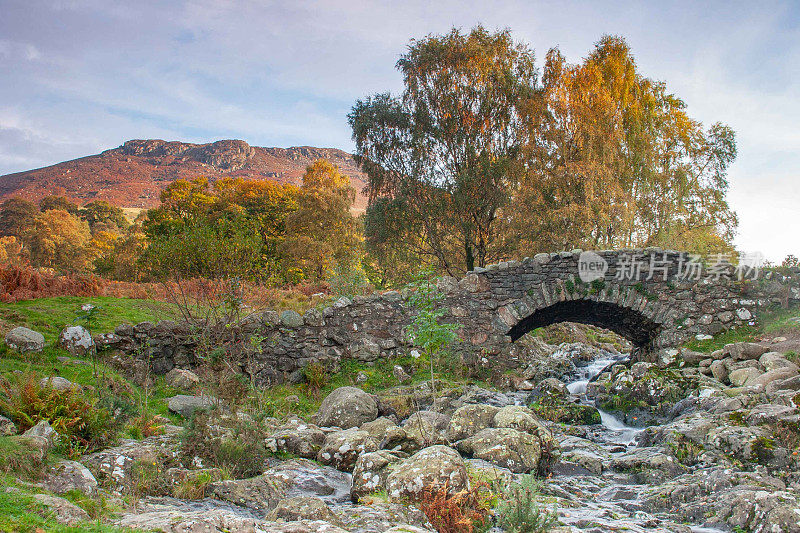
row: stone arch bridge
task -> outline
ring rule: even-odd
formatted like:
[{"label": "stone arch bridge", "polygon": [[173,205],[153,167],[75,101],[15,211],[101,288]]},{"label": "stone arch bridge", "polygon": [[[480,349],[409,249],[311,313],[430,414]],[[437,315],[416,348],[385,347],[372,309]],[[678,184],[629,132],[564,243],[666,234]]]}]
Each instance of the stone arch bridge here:
[{"label": "stone arch bridge", "polygon": [[[703,272],[691,271],[692,262],[686,253],[656,249],[591,252],[574,251],[540,255],[520,261],[503,262],[467,273],[462,279],[443,277],[436,284],[444,296],[441,304],[446,313],[443,321],[459,324],[460,352],[467,363],[483,360],[513,363],[513,342],[535,328],[566,321],[595,325],[611,330],[631,341],[640,359],[661,349],[677,346],[700,333],[712,335],[736,326],[754,323],[756,309],[771,305],[787,305],[790,300],[800,300],[799,274],[785,275],[761,272],[756,280],[749,271],[741,281],[731,264],[706,265]],[[411,349],[405,330],[414,312],[400,292],[392,291],[366,297],[342,298],[323,310],[312,309],[304,314],[268,311],[245,318],[238,329],[242,346],[255,336],[263,342],[256,354],[231,353],[245,373],[253,373],[260,384],[277,383],[295,377],[309,362],[336,363],[345,357],[370,362]],[[132,353],[142,353],[142,346],[147,346],[155,372],[164,373],[175,367],[189,368],[197,364],[196,337],[185,323],[165,322],[118,326],[114,334],[105,336],[100,343]],[[585,283],[579,274],[579,264],[596,279]]]}]

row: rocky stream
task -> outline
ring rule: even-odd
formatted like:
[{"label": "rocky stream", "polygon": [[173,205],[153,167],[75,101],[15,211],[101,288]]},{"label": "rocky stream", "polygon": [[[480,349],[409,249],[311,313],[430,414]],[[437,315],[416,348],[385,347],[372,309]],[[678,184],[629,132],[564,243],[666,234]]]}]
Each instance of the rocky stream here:
[{"label": "rocky stream", "polygon": [[[424,490],[441,483],[456,492],[479,479],[512,482],[531,472],[544,478],[540,506],[556,511],[559,520],[553,531],[613,532],[800,532],[800,414],[800,377],[790,349],[797,343],[778,338],[755,343],[734,343],[709,354],[685,350],[662,353],[658,361],[633,363],[613,348],[576,343],[551,346],[540,343],[513,387],[497,391],[470,385],[432,390],[429,382],[397,386],[373,396],[356,387],[337,388],[324,399],[318,412],[307,421],[293,416],[259,422],[266,447],[274,453],[257,476],[212,481],[192,500],[174,490],[183,481],[214,473],[198,456],[187,462],[177,426],[167,426],[164,434],[131,441],[55,466],[42,485],[57,494],[76,489],[88,494],[127,495],[139,464],[153,464],[166,481],[158,490],[144,493],[114,521],[118,526],[169,532],[212,532],[237,531],[366,533],[433,531],[433,526],[414,502]],[[232,428],[247,415],[218,412],[210,416],[209,427],[215,436],[234,436]],[[206,404],[198,396],[184,395],[170,399],[170,410],[187,415]],[[48,497],[66,522],[82,519],[81,510],[58,497]],[[38,438],[51,439],[53,434],[37,425]]]}]

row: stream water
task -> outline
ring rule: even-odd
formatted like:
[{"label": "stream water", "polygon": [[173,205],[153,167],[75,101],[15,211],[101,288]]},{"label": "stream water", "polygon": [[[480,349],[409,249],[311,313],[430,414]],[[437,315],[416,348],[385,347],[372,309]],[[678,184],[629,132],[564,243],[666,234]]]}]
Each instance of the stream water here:
[{"label": "stream water", "polygon": [[[636,484],[628,475],[604,468],[601,474],[574,474],[564,473],[550,478],[549,492],[563,499],[559,511],[559,520],[580,530],[595,532],[618,531],[645,533],[684,531],[695,533],[723,533],[722,530],[695,525],[683,526],[665,524],[662,520],[667,517],[652,515],[642,498],[649,486]],[[594,449],[584,449],[584,453],[605,458],[604,462],[635,449],[637,437],[644,429],[628,426],[613,414],[598,408],[602,424],[595,426],[586,426],[586,438],[593,443]],[[610,365],[624,361],[627,355],[617,355],[600,349],[597,358],[584,366],[580,366],[567,385],[568,390],[575,400],[597,408],[592,400],[586,397],[587,385],[599,374]]]},{"label": "stream water", "polygon": [[[567,384],[567,388],[570,393],[579,398],[582,403],[596,407],[592,401],[587,400],[585,396],[588,383],[608,366],[612,364],[623,360],[624,356],[615,357],[608,352],[601,351],[602,356],[594,360],[587,365],[579,368],[575,380]],[[634,443],[636,436],[641,433],[642,429],[632,427],[625,424],[614,415],[598,408],[601,418],[601,425],[607,430],[609,439],[620,444],[629,445]]]}]

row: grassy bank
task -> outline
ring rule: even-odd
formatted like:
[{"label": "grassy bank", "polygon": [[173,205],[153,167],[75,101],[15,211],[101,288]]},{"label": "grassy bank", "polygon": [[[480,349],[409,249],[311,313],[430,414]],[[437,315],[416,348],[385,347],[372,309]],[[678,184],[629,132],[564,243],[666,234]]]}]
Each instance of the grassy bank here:
[{"label": "grassy bank", "polygon": [[87,303],[101,307],[93,333],[103,333],[112,331],[118,325],[126,322],[133,324],[144,321],[156,321],[174,317],[174,308],[171,304],[150,300],[108,297],[86,297],[64,296],[62,297],[42,298],[11,303],[0,303],[0,329],[3,333],[16,326],[25,326],[42,333],[49,344],[56,341],[60,332],[65,326],[75,324],[77,317],[81,314],[80,307]]}]

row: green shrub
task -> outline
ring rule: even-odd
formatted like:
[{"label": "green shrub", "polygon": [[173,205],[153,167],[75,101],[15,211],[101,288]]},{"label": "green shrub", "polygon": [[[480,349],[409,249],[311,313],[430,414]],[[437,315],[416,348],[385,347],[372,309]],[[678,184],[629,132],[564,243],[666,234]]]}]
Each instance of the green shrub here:
[{"label": "green shrub", "polygon": [[233,478],[248,478],[262,473],[265,462],[270,455],[265,446],[263,432],[252,424],[240,422],[232,429],[233,433],[230,437],[214,435],[209,424],[209,415],[205,413],[197,413],[182,433],[182,441],[181,454],[185,464],[191,464],[195,456],[202,460],[205,467],[217,467],[228,471]]},{"label": "green shrub", "polygon": [[522,476],[519,482],[510,484],[503,498],[499,503],[496,511],[499,525],[505,530],[512,533],[538,533],[548,531],[557,523],[557,515],[554,510],[542,509],[539,502],[542,485],[541,481],[529,474]]},{"label": "green shrub", "polygon": [[672,440],[668,444],[671,455],[675,457],[678,462],[687,466],[692,466],[698,463],[700,455],[704,452],[704,447],[700,444],[696,443],[679,433],[675,433]]},{"label": "green shrub", "polygon": [[313,395],[318,395],[323,388],[327,386],[330,381],[330,376],[324,365],[318,362],[307,364],[303,369],[303,375],[306,381],[309,391]]},{"label": "green shrub", "polygon": [[183,478],[173,492],[175,497],[183,499],[191,499],[195,500],[205,498],[208,485],[214,482],[230,477],[220,469],[206,469],[198,472],[188,472],[185,478]]},{"label": "green shrub", "polygon": [[601,423],[601,418],[597,409],[590,406],[566,401],[566,399],[556,397],[549,395],[543,395],[531,404],[529,407],[541,417],[552,422],[563,423],[577,425],[592,425]]},{"label": "green shrub", "polygon": [[64,451],[68,456],[75,456],[88,451],[93,451],[109,444],[117,434],[116,422],[106,409],[98,406],[99,399],[88,392],[75,387],[65,391],[55,390],[49,381],[43,386],[39,386],[39,378],[34,372],[0,380],[0,412],[12,420],[22,432],[27,430],[42,420],[46,420],[59,433]]}]

